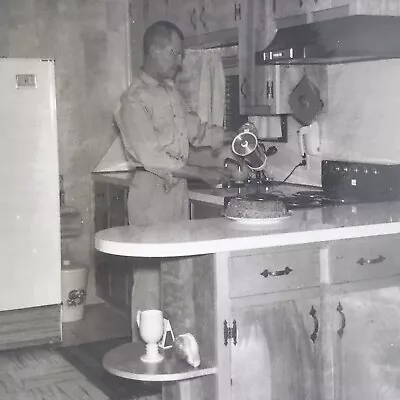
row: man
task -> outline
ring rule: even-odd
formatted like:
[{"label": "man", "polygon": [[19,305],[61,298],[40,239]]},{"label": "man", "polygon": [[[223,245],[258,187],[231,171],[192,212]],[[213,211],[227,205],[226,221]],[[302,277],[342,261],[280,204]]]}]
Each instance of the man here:
[{"label": "man", "polygon": [[[166,21],[159,21],[148,28],[143,37],[144,64],[139,75],[121,97],[120,105],[114,115],[121,132],[123,141],[128,157],[144,169],[136,171],[130,189],[128,199],[129,224],[139,226],[188,219],[189,210],[187,184],[186,178],[199,178],[211,184],[222,182],[228,179],[227,172],[223,168],[201,167],[188,164],[189,143],[194,146],[210,146],[216,149],[222,146],[223,129],[200,122],[198,116],[187,111],[183,100],[174,86],[174,79],[181,68],[184,55],[183,34],[174,24]],[[142,260],[135,272],[134,292],[132,298],[132,317],[135,322],[137,310],[145,308],[160,308],[160,278],[159,265]],[[133,337],[138,332],[133,325]]]}]

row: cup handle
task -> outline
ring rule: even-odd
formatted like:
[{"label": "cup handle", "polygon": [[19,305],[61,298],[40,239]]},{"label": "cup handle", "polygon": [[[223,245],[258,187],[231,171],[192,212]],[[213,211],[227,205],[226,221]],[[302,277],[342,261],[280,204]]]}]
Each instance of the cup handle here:
[{"label": "cup handle", "polygon": [[140,329],[140,319],[142,311],[139,310],[137,313],[136,319],[137,325]]}]

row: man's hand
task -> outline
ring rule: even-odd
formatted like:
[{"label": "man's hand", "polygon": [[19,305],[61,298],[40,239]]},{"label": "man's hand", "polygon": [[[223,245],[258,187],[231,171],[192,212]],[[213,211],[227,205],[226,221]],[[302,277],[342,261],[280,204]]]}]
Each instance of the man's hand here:
[{"label": "man's hand", "polygon": [[214,185],[228,183],[232,180],[232,171],[226,168],[216,167],[201,167],[201,179],[205,182],[211,186],[216,186]]}]

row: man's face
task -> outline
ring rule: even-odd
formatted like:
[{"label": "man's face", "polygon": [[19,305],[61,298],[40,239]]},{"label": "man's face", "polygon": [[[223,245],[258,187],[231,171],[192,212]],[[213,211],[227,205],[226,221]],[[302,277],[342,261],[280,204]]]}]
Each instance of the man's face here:
[{"label": "man's face", "polygon": [[180,38],[174,31],[171,36],[171,40],[167,41],[165,47],[159,48],[156,54],[157,67],[159,74],[160,78],[165,79],[175,79],[177,73],[181,70],[184,53],[183,41]]}]

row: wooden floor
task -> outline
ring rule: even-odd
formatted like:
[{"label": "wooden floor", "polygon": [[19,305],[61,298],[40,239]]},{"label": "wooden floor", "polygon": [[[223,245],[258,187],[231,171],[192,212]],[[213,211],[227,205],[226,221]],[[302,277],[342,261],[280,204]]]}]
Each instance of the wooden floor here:
[{"label": "wooden floor", "polygon": [[[110,400],[101,391],[94,386],[77,370],[62,357],[56,350],[49,347],[35,347],[37,348],[22,349],[0,352],[0,400]],[[63,325],[63,334],[64,338],[63,345],[71,345],[117,337],[123,337],[129,335],[129,322],[106,305],[86,306],[84,321],[70,322]],[[148,397],[152,400],[157,397]]]}]

